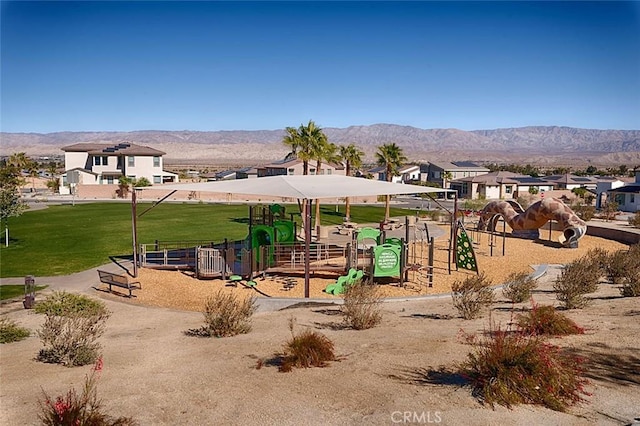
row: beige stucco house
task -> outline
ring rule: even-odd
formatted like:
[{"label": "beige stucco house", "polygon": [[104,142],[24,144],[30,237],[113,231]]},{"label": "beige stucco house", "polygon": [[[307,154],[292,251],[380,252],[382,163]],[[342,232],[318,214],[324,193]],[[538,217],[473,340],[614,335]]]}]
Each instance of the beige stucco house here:
[{"label": "beige stucco house", "polygon": [[[286,160],[277,161],[273,163],[256,167],[258,177],[285,175],[303,175],[303,161],[299,159],[284,159]],[[308,175],[340,175],[344,176],[346,173],[346,169],[342,164],[336,163],[322,163],[319,171],[316,170],[316,161],[309,161],[308,166]]]},{"label": "beige stucco house", "polygon": [[61,177],[61,192],[71,183],[86,185],[98,185],[117,184],[120,177],[125,176],[135,179],[145,178],[152,184],[173,183],[178,182],[178,175],[163,170],[163,152],[149,147],[124,142],[117,144],[82,143],[66,146],[61,149],[65,152],[65,172]]}]

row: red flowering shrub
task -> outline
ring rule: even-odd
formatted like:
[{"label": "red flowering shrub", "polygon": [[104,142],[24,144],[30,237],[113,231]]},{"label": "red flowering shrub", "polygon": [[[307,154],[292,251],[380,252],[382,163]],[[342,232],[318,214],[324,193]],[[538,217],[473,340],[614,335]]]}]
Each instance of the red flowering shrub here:
[{"label": "red flowering shrub", "polygon": [[108,425],[117,426],[130,426],[138,424],[132,419],[127,417],[113,418],[107,415],[102,412],[102,404],[97,396],[96,381],[103,367],[102,358],[99,358],[92,369],[91,374],[85,377],[85,384],[82,392],[79,396],[74,388],[70,389],[65,396],[57,396],[55,400],[43,391],[44,401],[39,401],[41,410],[39,417],[43,424],[49,426],[104,426]]},{"label": "red flowering shrub", "polygon": [[474,344],[475,349],[459,367],[459,373],[469,381],[476,395],[485,403],[491,405],[498,404],[510,407],[517,404],[532,404],[541,405],[554,410],[563,411],[570,405],[583,401],[583,396],[591,395],[584,388],[589,382],[583,375],[584,359],[564,353],[560,348],[545,341],[538,335],[508,332],[499,329],[490,331],[487,337],[480,339]]}]

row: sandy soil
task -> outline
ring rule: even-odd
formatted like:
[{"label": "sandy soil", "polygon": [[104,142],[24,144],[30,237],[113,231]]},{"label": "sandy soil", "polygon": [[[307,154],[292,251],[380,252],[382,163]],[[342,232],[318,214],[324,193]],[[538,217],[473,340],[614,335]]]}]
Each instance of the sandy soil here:
[{"label": "sandy soil", "polygon": [[[206,298],[220,289],[245,295],[251,294],[259,296],[304,298],[304,277],[291,277],[271,275],[256,279],[258,293],[241,285],[235,288],[228,286],[228,281],[218,279],[210,280],[199,280],[190,272],[143,269],[139,270],[139,279],[142,285],[142,291],[136,291],[135,303],[179,309],[201,311]],[[622,243],[589,236],[582,238],[578,249],[559,249],[559,244],[555,242],[559,233],[552,232],[552,240],[535,242],[514,238],[505,238],[505,256],[502,256],[502,239],[495,240],[498,246],[494,247],[492,257],[488,235],[485,234],[476,239],[479,243],[475,248],[479,268],[495,286],[504,282],[512,272],[532,272],[532,258],[538,264],[566,263],[584,255],[590,250],[599,247],[609,251],[613,251],[627,248]],[[399,280],[393,280],[380,286],[383,297],[407,297],[451,292],[452,283],[475,273],[461,269],[448,274],[446,240],[436,241],[433,284],[430,288],[425,273],[418,271],[409,271],[409,282],[400,285]],[[342,296],[329,295],[323,291],[327,285],[335,282],[336,278],[330,275],[326,277],[313,277],[310,282],[310,298],[338,299]],[[427,243],[414,243],[411,253],[416,253],[416,257],[409,256],[414,263],[427,264],[428,249]],[[294,282],[295,286],[290,288],[284,284]]]},{"label": "sandy soil", "polygon": [[[508,326],[514,308],[503,300],[493,305],[490,316],[468,321],[458,318],[449,298],[386,303],[381,326],[360,332],[336,326],[342,322],[339,308],[334,305],[304,307],[255,314],[251,333],[221,340],[189,337],[182,332],[202,325],[202,314],[195,312],[200,299],[222,283],[195,280],[179,273],[168,273],[156,282],[143,270],[143,289],[133,302],[90,289],[92,296],[102,297],[112,313],[101,341],[105,365],[97,384],[107,413],[134,417],[141,424],[237,424],[274,425],[439,423],[451,425],[468,424],[517,425],[526,424],[614,425],[631,423],[640,413],[640,307],[636,298],[621,298],[616,287],[602,283],[589,307],[566,314],[588,330],[585,334],[551,340],[588,358],[591,397],[565,414],[534,406],[490,409],[481,405],[468,388],[453,381],[430,385],[423,380],[426,371],[463,361],[472,348],[458,337],[460,329],[468,333],[481,333],[492,321]],[[71,368],[37,362],[33,359],[42,345],[35,335],[23,341],[0,346],[0,424],[37,424],[37,401],[43,389],[54,396],[65,393],[71,386],[80,389],[90,366]],[[293,316],[299,329],[313,328],[331,337],[342,360],[322,369],[297,370],[281,374],[270,362],[290,335],[287,323]],[[586,236],[578,250],[559,249],[524,240],[522,250],[515,251],[521,240],[507,239],[507,256],[479,257],[481,267],[503,273],[533,264],[564,262],[589,250]],[[2,306],[3,315],[36,332],[43,318],[14,304]],[[557,304],[550,289],[559,270],[553,266],[542,278],[533,298],[540,304]],[[148,306],[157,302],[151,294],[161,294],[165,307]],[[593,247],[611,243],[594,238]],[[541,257],[539,250],[551,252],[550,257]],[[528,304],[515,305],[516,310],[528,308]],[[184,295],[195,294],[189,303]],[[260,282],[258,287],[266,289],[268,284]],[[258,370],[258,359],[266,363]],[[253,291],[233,288],[228,291]]]}]

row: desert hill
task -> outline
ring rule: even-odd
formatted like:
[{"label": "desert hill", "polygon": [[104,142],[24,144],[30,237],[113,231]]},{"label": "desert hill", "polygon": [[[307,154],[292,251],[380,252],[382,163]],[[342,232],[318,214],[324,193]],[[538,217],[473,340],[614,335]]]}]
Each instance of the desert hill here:
[{"label": "desert hill", "polygon": [[[365,126],[352,126],[345,128],[323,128],[330,141],[339,144],[354,143],[363,149],[371,161],[377,147],[385,143],[396,142],[412,161],[463,160],[506,162],[523,161],[542,164],[595,164],[599,165],[640,164],[640,130],[604,130],[551,126],[535,126],[518,128],[466,131],[455,129],[426,129],[390,124],[377,124]],[[149,146],[165,151],[169,161],[191,160],[195,162],[243,162],[250,163],[263,162],[281,158],[288,152],[281,142],[284,135],[284,129],[251,131],[164,131],[148,130],[129,132],[60,132],[43,134],[35,133],[0,133],[1,140],[0,155],[8,155],[14,152],[24,152],[32,156],[62,155],[61,147],[80,142],[101,142],[108,143],[126,141]]]}]

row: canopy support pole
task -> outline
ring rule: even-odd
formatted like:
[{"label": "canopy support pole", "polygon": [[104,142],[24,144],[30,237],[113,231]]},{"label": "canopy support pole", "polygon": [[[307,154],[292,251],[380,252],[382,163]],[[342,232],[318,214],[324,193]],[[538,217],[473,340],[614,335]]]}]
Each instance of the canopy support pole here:
[{"label": "canopy support pole", "polygon": [[305,274],[305,278],[304,297],[309,299],[310,295],[310,253],[311,231],[311,213],[312,199],[304,199],[305,207],[306,205],[305,212],[304,222],[305,234],[305,257],[304,262]]}]

